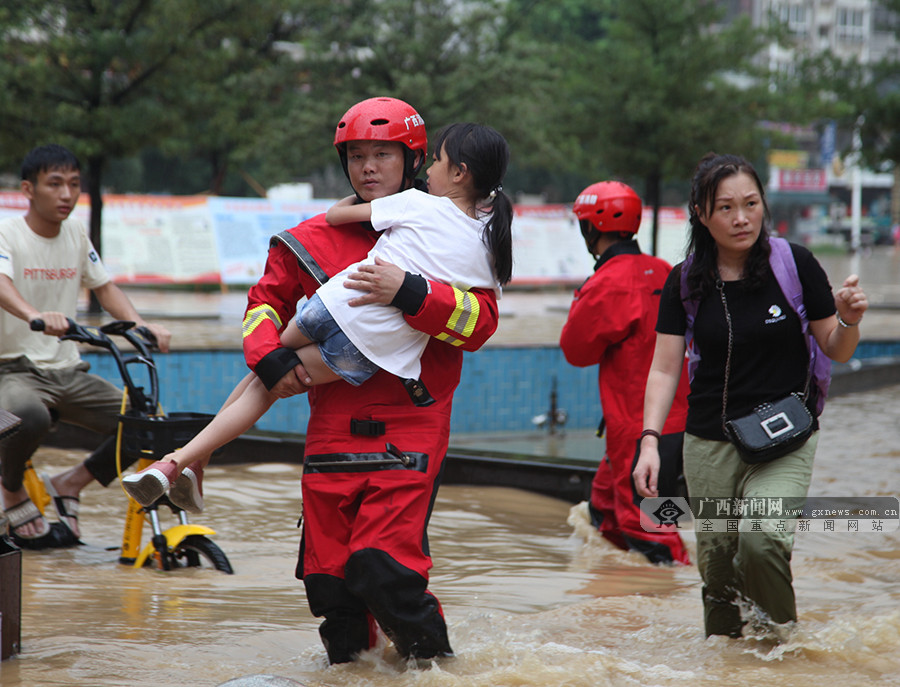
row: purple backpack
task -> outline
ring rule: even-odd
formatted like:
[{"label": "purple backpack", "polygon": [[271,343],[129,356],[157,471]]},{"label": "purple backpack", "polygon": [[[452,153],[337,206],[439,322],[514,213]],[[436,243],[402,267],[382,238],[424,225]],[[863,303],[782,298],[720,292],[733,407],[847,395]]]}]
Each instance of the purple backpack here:
[{"label": "purple backpack", "polygon": [[[816,412],[818,416],[823,410],[831,380],[831,361],[823,352],[809,329],[809,324],[803,299],[802,287],[790,245],[785,239],[770,237],[769,242],[771,247],[770,266],[784,295],[799,318],[809,353],[810,383],[816,386],[818,391]],[[680,278],[680,296],[686,312],[687,326],[685,334],[689,360],[688,365],[689,378],[692,382],[700,356],[693,337],[693,327],[699,305],[698,301],[690,299],[687,283],[687,275],[694,256],[689,255],[682,264]]]}]

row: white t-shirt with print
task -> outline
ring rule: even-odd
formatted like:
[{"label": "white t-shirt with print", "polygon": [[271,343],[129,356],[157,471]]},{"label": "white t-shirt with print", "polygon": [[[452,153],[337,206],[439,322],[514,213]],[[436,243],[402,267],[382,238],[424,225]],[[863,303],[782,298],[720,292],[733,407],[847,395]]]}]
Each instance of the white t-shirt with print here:
[{"label": "white t-shirt with print", "polygon": [[[13,217],[0,221],[0,273],[11,278],[16,288],[26,301],[41,312],[50,311],[61,312],[74,319],[76,315],[78,298],[82,288],[95,289],[111,280],[90,240],[84,223],[71,218],[63,221],[59,234],[53,238],[45,238],[32,231],[23,217]],[[73,366],[81,360],[74,341],[61,342],[55,337],[31,331],[28,323],[0,308],[0,361],[26,356],[39,368],[56,369]]]},{"label": "white t-shirt with print", "polygon": [[446,283],[464,291],[473,288],[493,289],[499,299],[500,291],[491,254],[482,237],[487,216],[481,219],[473,219],[459,209],[449,198],[435,196],[412,189],[371,202],[372,225],[377,230],[384,231],[365,259],[352,265],[330,279],[317,292],[337,324],[363,355],[383,369],[403,378],[418,378],[421,371],[419,360],[430,337],[408,325],[399,309],[391,305],[373,304],[355,307],[347,305],[348,300],[359,296],[360,292],[343,286],[344,277],[364,264],[373,264],[376,256],[415,274],[420,274],[427,279]]}]

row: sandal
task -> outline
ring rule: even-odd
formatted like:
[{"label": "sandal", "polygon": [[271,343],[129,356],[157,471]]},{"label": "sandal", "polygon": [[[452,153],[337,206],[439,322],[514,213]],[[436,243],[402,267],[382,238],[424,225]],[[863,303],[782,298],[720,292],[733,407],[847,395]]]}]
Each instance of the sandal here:
[{"label": "sandal", "polygon": [[77,526],[80,507],[80,499],[77,497],[60,495],[53,485],[49,475],[43,474],[41,478],[47,492],[51,497],[56,511],[61,523],[70,530],[75,538],[79,538],[79,534],[75,530],[70,521],[73,520]]},{"label": "sandal", "polygon": [[[49,548],[63,548],[79,543],[77,539],[68,528],[60,523],[47,523],[40,511],[30,499],[27,499],[5,510],[11,529],[11,540],[21,548],[37,550]],[[48,527],[42,534],[27,536],[19,535],[15,530],[21,526],[42,519]]]}]

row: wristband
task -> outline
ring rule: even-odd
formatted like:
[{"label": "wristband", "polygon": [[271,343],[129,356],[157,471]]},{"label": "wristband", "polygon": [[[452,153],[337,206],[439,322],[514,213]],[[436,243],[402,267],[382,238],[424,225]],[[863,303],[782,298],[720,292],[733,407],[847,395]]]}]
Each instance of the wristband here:
[{"label": "wristband", "polygon": [[857,321],[853,323],[849,323],[845,322],[838,311],[837,316],[837,321],[840,326],[844,328],[852,328],[858,326],[862,318]]},{"label": "wristband", "polygon": [[657,437],[657,441],[661,439],[661,435],[658,431],[651,429],[644,429],[640,436],[639,441],[642,441],[644,437],[649,436]]},{"label": "wristband", "polygon": [[425,278],[420,275],[406,272],[403,282],[392,300],[391,305],[398,308],[404,313],[410,315],[414,315],[418,313],[428,293],[428,283]]}]

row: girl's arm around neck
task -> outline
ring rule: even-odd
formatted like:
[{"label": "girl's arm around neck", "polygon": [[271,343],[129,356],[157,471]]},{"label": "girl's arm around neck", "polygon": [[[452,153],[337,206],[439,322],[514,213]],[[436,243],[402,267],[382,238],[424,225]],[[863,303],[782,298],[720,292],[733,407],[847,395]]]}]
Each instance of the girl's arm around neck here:
[{"label": "girl's arm around neck", "polygon": [[371,217],[371,204],[366,202],[357,202],[357,196],[349,196],[335,203],[326,213],[326,220],[329,224],[336,225],[349,223],[370,221]]}]

